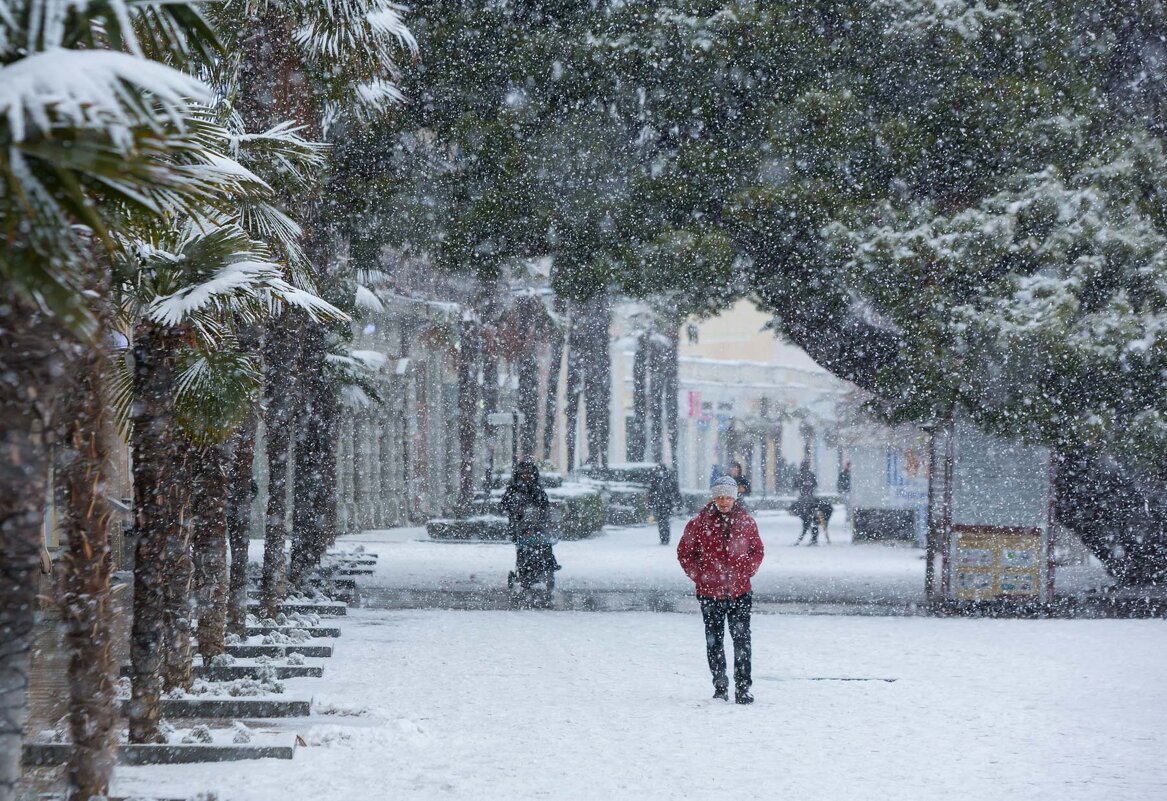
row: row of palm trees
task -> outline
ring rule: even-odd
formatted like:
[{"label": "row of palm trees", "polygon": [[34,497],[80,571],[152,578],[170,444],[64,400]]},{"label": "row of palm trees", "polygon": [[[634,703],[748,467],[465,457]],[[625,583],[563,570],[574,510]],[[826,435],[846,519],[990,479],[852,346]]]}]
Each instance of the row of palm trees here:
[{"label": "row of palm trees", "polygon": [[[272,477],[263,601],[270,612],[285,591],[284,546],[287,535],[281,488],[292,453],[290,427],[312,424],[324,441],[335,422],[336,373],[328,373],[329,353],[344,350],[346,268],[335,257],[336,226],[320,209],[329,169],[328,136],[369,123],[397,102],[395,52],[415,47],[397,7],[383,0],[253,0],[200,8],[193,3],[145,0],[0,0],[0,312],[0,801],[15,798],[49,474],[61,494],[66,548],[59,596],[70,645],[72,759],[68,770],[71,799],[106,794],[110,780],[117,713],[110,636],[110,509],[104,488],[108,426],[121,425],[131,447],[136,542],[131,653],[130,742],[160,742],[160,694],[191,685],[192,597],[198,618],[198,651],[207,658],[223,651],[229,624],[238,632],[244,623],[246,530],[256,426],[266,411]],[[334,527],[317,520],[306,560],[318,560]],[[297,388],[290,380],[298,374],[314,377]]]}]

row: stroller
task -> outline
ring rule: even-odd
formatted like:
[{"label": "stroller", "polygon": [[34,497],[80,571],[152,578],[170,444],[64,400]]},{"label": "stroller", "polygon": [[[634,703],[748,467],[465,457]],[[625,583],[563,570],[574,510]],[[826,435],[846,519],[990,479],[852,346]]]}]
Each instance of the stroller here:
[{"label": "stroller", "polygon": [[532,591],[535,585],[543,584],[542,594],[547,602],[551,600],[555,584],[555,571],[560,569],[552,548],[555,541],[550,532],[553,521],[553,515],[532,504],[523,510],[523,515],[516,528],[515,540],[516,550],[516,568],[508,573],[508,588],[513,592],[518,588],[519,592]]}]

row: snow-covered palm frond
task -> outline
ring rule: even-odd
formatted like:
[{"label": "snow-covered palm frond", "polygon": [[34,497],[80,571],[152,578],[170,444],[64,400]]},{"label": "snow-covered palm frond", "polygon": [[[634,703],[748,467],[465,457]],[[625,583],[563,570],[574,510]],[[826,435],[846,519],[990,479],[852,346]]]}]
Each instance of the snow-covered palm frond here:
[{"label": "snow-covered palm frond", "polygon": [[[93,256],[93,247],[115,250],[117,241],[130,227],[150,220],[173,219],[177,213],[195,213],[222,198],[226,189],[195,168],[176,165],[176,158],[189,163],[199,160],[202,147],[184,134],[172,132],[159,135],[148,129],[132,132],[133,144],[128,151],[110,141],[102,130],[61,127],[49,138],[40,136],[18,143],[0,144],[0,221],[6,229],[23,232],[0,250],[0,277],[11,289],[39,307],[54,314],[81,336],[92,336],[95,323],[84,298],[77,291],[79,273]],[[5,132],[0,116],[0,138]]]},{"label": "snow-covered palm frond", "polygon": [[395,38],[399,44],[415,54],[419,49],[416,40],[405,22],[403,14],[406,7],[382,0],[373,4],[372,9],[367,12],[366,18],[372,30],[383,36],[387,35]]},{"label": "snow-covered palm frond", "polygon": [[184,0],[4,0],[0,5],[0,63],[27,55],[59,49],[112,50],[181,67],[195,63],[210,64],[219,56],[220,45],[214,32],[201,13],[194,5]]},{"label": "snow-covered palm frond", "polygon": [[138,32],[140,50],[146,58],[182,67],[196,65],[203,67],[214,64],[222,58],[222,46],[215,31],[198,7],[182,0],[130,0],[126,3]]},{"label": "snow-covered palm frond", "polygon": [[175,391],[175,407],[176,419],[184,431],[196,444],[207,445],[223,442],[253,409],[262,383],[262,369],[254,356],[231,349],[209,350],[195,349],[184,355]]},{"label": "snow-covered palm frond", "polygon": [[102,130],[115,145],[127,150],[133,145],[132,130],[145,127],[161,132],[167,124],[181,130],[195,102],[209,102],[212,94],[205,84],[168,66],[118,52],[54,50],[21,59],[0,69],[0,117],[4,118],[6,130],[0,136],[18,144],[35,135],[47,136],[60,127]]},{"label": "snow-covered palm frond", "polygon": [[316,179],[318,169],[324,165],[329,148],[328,144],[309,140],[300,135],[303,127],[286,121],[260,133],[239,133],[231,136],[229,155],[244,164],[260,163],[275,170],[281,177],[297,185],[306,185]]},{"label": "snow-covered palm frond", "polygon": [[299,308],[317,320],[348,320],[341,311],[311,293],[290,284],[284,279],[282,266],[271,261],[266,250],[237,225],[204,232],[191,226],[183,234],[176,247],[151,250],[131,284],[135,287],[135,299],[145,317],[161,325],[173,326],[188,322],[202,328],[212,325],[216,319],[235,316],[254,321],[270,315],[283,306]]},{"label": "snow-covered palm frond", "polygon": [[354,300],[354,305],[356,309],[379,313],[383,312],[385,308],[383,304],[376,294],[366,287],[358,284],[356,290]]},{"label": "snow-covered palm frond", "polygon": [[314,320],[324,322],[344,322],[350,320],[349,316],[336,307],[312,293],[280,279],[269,282],[268,287],[268,293],[271,298],[286,306],[299,309],[307,314]]},{"label": "snow-covered palm frond", "polygon": [[353,110],[357,117],[363,120],[372,120],[384,113],[387,108],[401,104],[406,98],[393,81],[380,78],[375,78],[356,86]]},{"label": "snow-covered palm frond", "polygon": [[280,266],[271,262],[257,261],[240,259],[226,264],[207,280],[182,289],[172,294],[156,297],[146,310],[147,317],[162,325],[177,325],[196,314],[214,309],[222,313],[235,313],[245,311],[247,301],[255,300],[267,290],[271,282],[281,278]]},{"label": "snow-covered palm frond", "polygon": [[348,57],[354,50],[369,56],[387,56],[393,44],[402,47],[413,53],[417,53],[417,43],[404,21],[404,7],[384,0],[326,0],[322,2],[305,2],[301,0],[304,22],[294,33],[294,40],[311,55],[337,60]]},{"label": "snow-covered palm frond", "polygon": [[404,98],[397,87],[401,74],[396,58],[403,48],[411,56],[417,55],[417,43],[404,21],[404,7],[385,0],[297,0],[293,40],[303,52],[305,63],[314,67],[325,106],[325,123],[351,114],[357,121],[367,122],[402,102]]},{"label": "snow-covered palm frond", "polygon": [[389,362],[389,357],[377,351],[349,349],[346,345],[339,350],[326,354],[325,367],[330,378],[339,389],[340,398],[346,405],[356,408],[366,407],[382,401],[382,394],[389,379],[385,369]]},{"label": "snow-covered palm frond", "polygon": [[269,244],[281,254],[294,280],[310,269],[300,243],[302,230],[298,223],[271,202],[247,198],[239,200],[236,204],[238,224],[252,236]]}]

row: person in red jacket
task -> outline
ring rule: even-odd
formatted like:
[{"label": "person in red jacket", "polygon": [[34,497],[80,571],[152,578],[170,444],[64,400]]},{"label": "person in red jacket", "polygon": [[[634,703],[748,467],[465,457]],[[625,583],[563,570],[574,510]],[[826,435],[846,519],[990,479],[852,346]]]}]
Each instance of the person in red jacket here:
[{"label": "person in red jacket", "polygon": [[752,605],[752,590],[750,580],[757,572],[763,560],[764,548],[755,521],[742,504],[737,504],[738,486],[733,478],[726,476],[716,480],[712,486],[713,499],[686,526],[678,546],[678,560],[685,573],[694,581],[704,620],[708,661],[713,677],[715,699],[728,700],[728,684],[724,646],[724,635],[727,621],[734,648],[735,701],[740,704],[752,703],[750,614]]}]

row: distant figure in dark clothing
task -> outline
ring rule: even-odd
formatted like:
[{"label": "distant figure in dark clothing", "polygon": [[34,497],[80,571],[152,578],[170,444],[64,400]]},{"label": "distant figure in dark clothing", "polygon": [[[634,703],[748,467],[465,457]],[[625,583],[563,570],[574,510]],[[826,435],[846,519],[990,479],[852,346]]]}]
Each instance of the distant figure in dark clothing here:
[{"label": "distant figure in dark clothing", "polygon": [[[512,541],[518,543],[523,536],[535,532],[542,536],[546,536],[550,520],[550,505],[548,497],[540,485],[538,467],[533,460],[523,460],[517,465],[511,482],[505,491],[499,507],[508,519],[509,535]],[[550,557],[554,564],[554,569],[558,570],[560,566],[552,553]]]},{"label": "distant figure in dark clothing", "polygon": [[651,476],[649,490],[649,500],[652,514],[656,517],[660,541],[663,546],[669,544],[671,536],[670,527],[670,516],[680,503],[680,495],[677,479],[666,465],[658,464]]},{"label": "distant figure in dark clothing", "polygon": [[800,468],[797,485],[799,493],[798,497],[790,510],[801,519],[802,529],[795,546],[800,544],[809,531],[811,535],[810,545],[817,545],[819,529],[817,517],[820,506],[815,494],[817,487],[817,478],[810,467],[809,460],[804,460]]},{"label": "distant figure in dark clothing", "polygon": [[838,475],[836,484],[836,488],[842,499],[845,512],[845,521],[849,520],[850,516],[851,472],[851,464],[849,460],[844,462],[843,466]]},{"label": "distant figure in dark clothing", "polygon": [[744,501],[745,496],[749,495],[751,491],[751,481],[744,475],[741,463],[736,461],[732,463],[729,474],[736,482],[738,490],[738,501]]},{"label": "distant figure in dark clothing", "polygon": [[813,497],[817,489],[817,478],[810,466],[809,460],[804,460],[799,469],[797,486],[800,497]]},{"label": "distant figure in dark clothing", "polygon": [[549,518],[550,502],[539,482],[539,473],[537,465],[531,459],[518,462],[511,482],[506,489],[500,503],[500,509],[508,518],[510,538],[515,541],[524,526],[524,520],[529,524],[540,525],[538,521],[540,516]]}]

